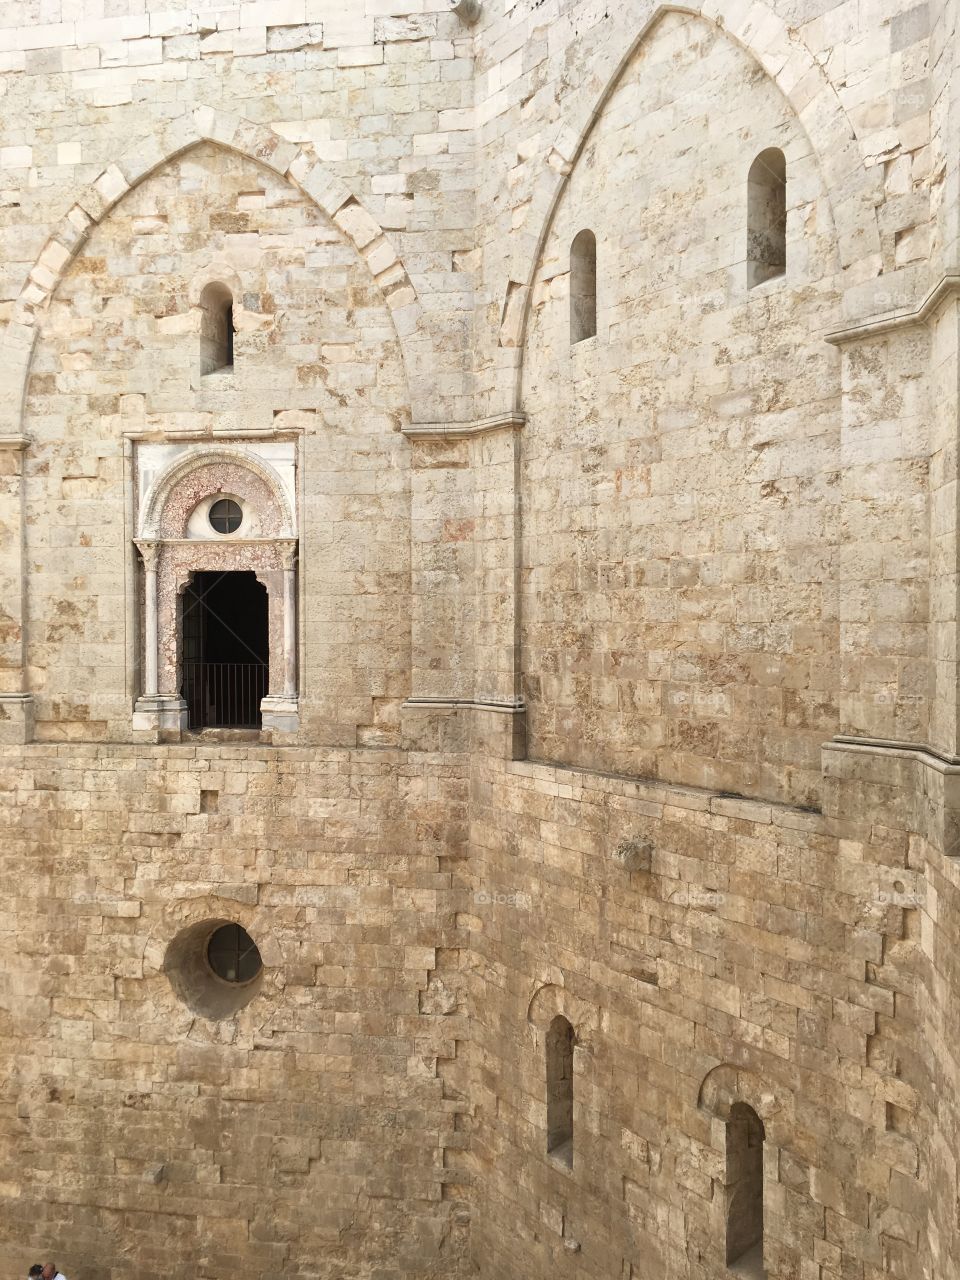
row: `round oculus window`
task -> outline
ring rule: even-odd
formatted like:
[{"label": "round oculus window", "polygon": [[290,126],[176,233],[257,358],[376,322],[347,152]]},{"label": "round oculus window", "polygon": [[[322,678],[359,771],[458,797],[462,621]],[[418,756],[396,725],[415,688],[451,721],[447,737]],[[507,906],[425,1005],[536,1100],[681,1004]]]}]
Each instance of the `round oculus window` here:
[{"label": "round oculus window", "polygon": [[211,505],[209,512],[209,521],[214,530],[221,534],[232,534],[238,530],[243,520],[243,511],[239,504],[231,499],[219,499]]},{"label": "round oculus window", "polygon": [[230,923],[219,927],[211,936],[207,945],[207,960],[212,971],[224,981],[237,984],[249,983],[258,976],[263,966],[259,950],[251,937],[240,925]]}]

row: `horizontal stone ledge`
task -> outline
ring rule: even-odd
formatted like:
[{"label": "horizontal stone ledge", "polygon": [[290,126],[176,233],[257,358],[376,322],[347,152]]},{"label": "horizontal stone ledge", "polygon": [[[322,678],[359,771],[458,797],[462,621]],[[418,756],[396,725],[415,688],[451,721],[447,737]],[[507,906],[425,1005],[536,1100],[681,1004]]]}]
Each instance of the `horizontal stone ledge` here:
[{"label": "horizontal stone ledge", "polygon": [[403,702],[402,709],[428,710],[455,710],[459,709],[489,711],[505,714],[523,714],[527,710],[523,701],[504,701],[438,697],[410,697]]},{"label": "horizontal stone ledge", "polygon": [[137,546],[149,544],[160,546],[178,546],[204,548],[216,547],[273,546],[279,545],[296,546],[300,543],[298,536],[288,534],[282,535],[238,538],[230,537],[228,541],[221,538],[200,538],[166,537],[143,534],[133,540]]},{"label": "horizontal stone ledge", "polygon": [[420,440],[443,439],[462,439],[504,430],[516,430],[525,426],[526,414],[519,412],[508,412],[468,422],[446,423],[413,423],[401,428],[401,433],[409,439]]},{"label": "horizontal stone ledge", "polygon": [[22,450],[27,448],[30,442],[27,436],[20,434],[0,434],[0,449],[17,450]]},{"label": "horizontal stone ledge", "polygon": [[887,755],[895,758],[920,760],[937,771],[950,774],[960,773],[960,756],[945,752],[927,744],[898,740],[859,737],[850,735],[838,735],[823,744],[822,750],[866,754],[878,756]]},{"label": "horizontal stone ledge", "polygon": [[948,297],[960,291],[960,271],[946,273],[927,293],[918,305],[913,309],[881,313],[873,317],[868,317],[842,328],[828,332],[824,340],[832,345],[842,346],[855,341],[868,339],[901,329],[920,326],[926,323],[939,305]]},{"label": "horizontal stone ledge", "polygon": [[526,758],[505,762],[504,769],[508,775],[528,778],[539,788],[569,798],[575,791],[582,791],[584,796],[612,794],[646,806],[641,812],[661,818],[663,809],[683,809],[713,814],[720,818],[740,818],[758,825],[775,825],[797,830],[821,831],[824,819],[821,811],[774,800],[725,793],[709,788],[639,776],[622,774],[586,766]]},{"label": "horizontal stone ledge", "polygon": [[250,428],[214,428],[210,430],[148,428],[131,430],[122,432],[122,438],[136,442],[152,443],[161,442],[179,443],[208,442],[223,443],[232,440],[280,440],[293,438],[305,434],[305,427],[296,425],[286,425],[278,427]]}]

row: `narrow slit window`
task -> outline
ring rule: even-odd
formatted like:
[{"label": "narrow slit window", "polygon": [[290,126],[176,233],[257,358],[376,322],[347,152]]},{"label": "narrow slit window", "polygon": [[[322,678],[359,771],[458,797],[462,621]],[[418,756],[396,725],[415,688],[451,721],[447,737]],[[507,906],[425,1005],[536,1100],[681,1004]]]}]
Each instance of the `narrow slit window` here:
[{"label": "narrow slit window", "polygon": [[753,1109],[741,1102],[732,1107],[726,1130],[726,1264],[733,1274],[752,1280],[761,1280],[764,1276],[763,1255],[764,1210],[763,1205],[763,1157],[765,1133],[762,1121]]},{"label": "narrow slit window", "polygon": [[201,317],[201,361],[203,374],[232,369],[234,361],[234,335],[233,298],[229,289],[221,283],[211,283],[205,287],[200,297]]},{"label": "narrow slit window", "polygon": [[785,274],[786,266],[786,164],[783,152],[776,148],[769,148],[760,153],[751,165],[748,176],[748,235],[747,256],[748,288]]},{"label": "narrow slit window", "polygon": [[575,1038],[573,1027],[567,1019],[560,1015],[553,1019],[548,1030],[546,1044],[547,1128],[547,1150],[549,1154],[569,1167],[573,1165],[573,1079]]},{"label": "narrow slit window", "polygon": [[570,324],[571,344],[576,344],[597,334],[597,251],[595,234],[589,230],[581,230],[572,242],[570,254]]}]

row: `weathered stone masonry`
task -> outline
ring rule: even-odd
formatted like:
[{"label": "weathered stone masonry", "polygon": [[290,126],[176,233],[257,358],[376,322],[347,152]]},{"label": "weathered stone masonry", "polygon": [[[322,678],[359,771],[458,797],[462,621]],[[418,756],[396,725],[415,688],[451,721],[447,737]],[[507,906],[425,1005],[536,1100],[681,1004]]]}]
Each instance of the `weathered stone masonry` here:
[{"label": "weathered stone masonry", "polygon": [[[226,0],[174,11],[153,0],[16,0],[0,5],[0,846],[0,1261],[14,1269],[49,1254],[80,1278],[577,1276],[577,1280],[719,1280],[758,1236],[770,1280],[951,1280],[960,1273],[957,950],[960,944],[957,487],[960,114],[954,8],[945,3],[712,3],[675,8],[569,0]],[[207,572],[252,573],[266,594],[267,692],[255,729],[186,727],[189,584]],[[244,926],[264,963],[255,988],[204,1002],[189,947],[219,920]],[[220,496],[243,510],[239,532],[212,533],[207,513]],[[767,226],[759,232],[749,177],[763,154]]]}]

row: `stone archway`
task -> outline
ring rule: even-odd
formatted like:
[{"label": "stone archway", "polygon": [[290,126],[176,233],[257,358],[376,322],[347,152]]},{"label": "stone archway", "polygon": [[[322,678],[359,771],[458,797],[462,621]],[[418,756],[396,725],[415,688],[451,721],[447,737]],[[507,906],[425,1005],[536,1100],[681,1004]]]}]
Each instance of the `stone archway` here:
[{"label": "stone archway", "polygon": [[714,1178],[714,1202],[717,1211],[716,1230],[722,1242],[722,1261],[745,1280],[762,1280],[766,1233],[765,1204],[768,1197],[766,1149],[787,1146],[793,1127],[793,1100],[781,1087],[767,1085],[754,1073],[725,1062],[710,1070],[699,1085],[698,1106],[721,1122],[714,1126],[713,1144],[722,1172]]},{"label": "stone archway", "polygon": [[[143,686],[134,711],[133,730],[147,736],[177,738],[188,728],[256,727],[273,733],[294,734],[299,726],[296,627],[297,517],[282,479],[272,466],[247,449],[191,447],[156,478],[145,495],[138,517],[137,545],[144,569]],[[227,581],[246,590],[252,577],[265,593],[264,637],[243,636],[244,624],[224,617],[224,607],[210,615],[213,634],[234,637],[229,654],[208,652],[208,628],[187,628],[187,613],[194,620],[208,609],[204,599]],[[214,675],[219,683],[216,700],[220,719],[199,715],[196,701]],[[225,502],[236,510],[237,526],[218,531],[211,518],[215,506]],[[223,720],[222,710],[225,701],[244,710]],[[244,696],[234,699],[223,680],[236,681]],[[197,652],[187,652],[189,638]]]},{"label": "stone archway", "polygon": [[[584,77],[585,86],[546,151],[545,163],[532,194],[527,224],[536,230],[516,233],[502,305],[499,347],[515,349],[514,378],[501,411],[521,412],[523,356],[535,276],[568,179],[596,123],[619,84],[629,64],[664,15],[673,12],[702,18],[719,28],[761,66],[787,100],[812,147],[832,210],[841,269],[872,258],[878,275],[880,270],[880,236],[877,224],[873,182],[864,165],[856,134],[836,91],[815,59],[773,10],[759,1],[733,16],[723,13],[714,0],[698,5],[658,5],[614,65],[603,68],[604,84],[598,97],[595,78]],[[624,49],[624,44],[608,39],[608,49]],[[843,191],[841,199],[830,199],[834,191]]]},{"label": "stone archway", "polygon": [[137,139],[86,188],[79,193],[67,213],[55,227],[27,277],[0,342],[0,357],[6,374],[0,384],[0,435],[16,434],[20,428],[26,381],[40,320],[63,275],[91,232],[128,192],[162,166],[204,141],[232,150],[265,167],[292,184],[319,207],[353,246],[367,265],[391,313],[403,353],[403,337],[417,332],[422,321],[418,295],[392,242],[381,226],[344,184],[298,145],[288,142],[267,127],[214,108],[200,107],[146,139]]}]

